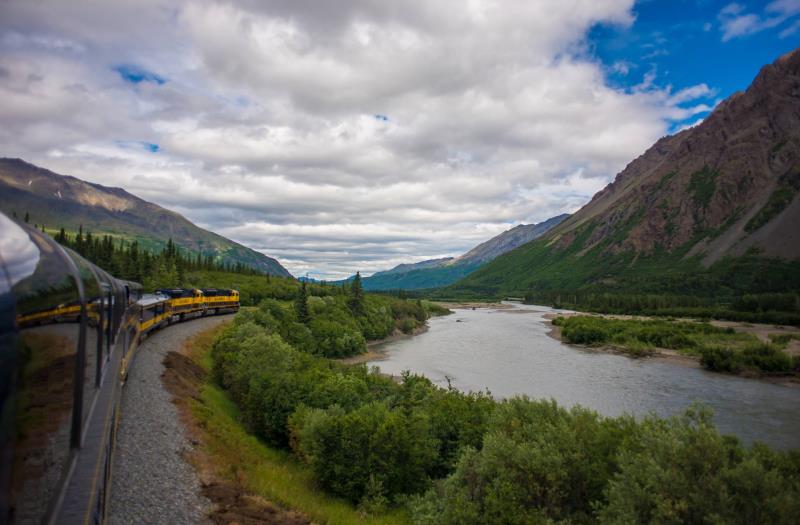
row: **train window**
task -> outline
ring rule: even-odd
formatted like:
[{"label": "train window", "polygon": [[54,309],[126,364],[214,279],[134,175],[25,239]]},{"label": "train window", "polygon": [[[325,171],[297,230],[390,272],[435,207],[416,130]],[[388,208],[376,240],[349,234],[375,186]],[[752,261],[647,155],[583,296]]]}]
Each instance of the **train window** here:
[{"label": "train window", "polygon": [[[74,266],[61,247],[40,232],[23,228],[0,213],[0,258],[9,282],[14,308],[11,320],[0,321],[0,329],[5,324],[6,328],[0,336],[3,345],[0,349],[0,447],[3,460],[0,464],[0,522],[43,522],[55,502],[61,480],[66,474],[72,447],[77,446],[80,436],[80,407],[74,400],[80,398],[80,383],[74,379],[80,370],[77,366],[85,334],[80,322],[83,304]],[[14,332],[8,333],[9,324],[13,325]]]},{"label": "train window", "polygon": [[86,323],[86,350],[83,357],[83,377],[82,414],[84,422],[88,417],[98,387],[98,371],[100,366],[100,357],[99,353],[102,347],[102,328],[100,324],[103,291],[99,277],[101,270],[93,268],[90,263],[70,250],[67,250],[77,266],[82,283],[86,307],[85,312],[85,318],[79,319]]}]

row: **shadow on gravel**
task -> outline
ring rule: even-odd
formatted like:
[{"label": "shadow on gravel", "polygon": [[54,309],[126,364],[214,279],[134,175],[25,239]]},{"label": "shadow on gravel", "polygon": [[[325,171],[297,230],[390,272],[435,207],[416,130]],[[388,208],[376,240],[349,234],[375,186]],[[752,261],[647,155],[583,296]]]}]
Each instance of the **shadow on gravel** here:
[{"label": "shadow on gravel", "polygon": [[[244,525],[266,524],[271,525],[307,525],[311,522],[306,517],[299,513],[282,509],[257,496],[245,493],[236,483],[210,475],[211,479],[202,482],[202,494],[216,506],[209,517],[217,525],[239,524]],[[201,432],[193,423],[189,410],[189,400],[200,402],[200,391],[207,372],[189,358],[178,352],[170,351],[164,359],[165,370],[162,376],[162,382],[173,397],[173,402],[177,405],[193,444],[197,444]],[[209,464],[208,458],[194,457],[192,463]],[[196,448],[194,454],[203,455],[203,452]]]}]

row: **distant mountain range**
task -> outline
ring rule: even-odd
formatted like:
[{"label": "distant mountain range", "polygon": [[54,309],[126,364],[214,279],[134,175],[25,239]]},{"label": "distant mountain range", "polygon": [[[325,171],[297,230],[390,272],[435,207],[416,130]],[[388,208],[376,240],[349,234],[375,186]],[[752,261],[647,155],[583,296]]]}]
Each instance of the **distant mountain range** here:
[{"label": "distant mountain range", "polygon": [[604,290],[631,290],[639,293],[668,291],[681,293],[732,294],[751,292],[780,292],[800,289],[800,89],[800,51],[795,50],[762,69],[746,92],[736,93],[718,105],[701,124],[660,140],[626,167],[611,184],[596,194],[588,204],[542,237],[497,257],[452,287],[448,293],[490,295],[547,291]]},{"label": "distant mountain range", "polygon": [[190,251],[212,256],[227,263],[239,263],[272,275],[287,277],[292,276],[277,260],[195,225],[181,215],[139,198],[122,189],[86,182],[71,176],[60,175],[18,159],[2,158],[0,162],[0,210],[11,216],[14,212],[21,219],[28,213],[31,222],[52,229],[64,228],[75,233],[82,226],[85,231],[138,241],[145,249],[160,250],[170,238],[179,246]]},{"label": "distant mountain range", "polygon": [[562,214],[537,224],[519,225],[475,247],[461,256],[427,260],[416,263],[401,264],[389,270],[378,272],[361,280],[366,290],[376,290],[419,289],[446,286],[468,275],[490,261],[502,254],[539,237],[566,219],[570,215]]}]

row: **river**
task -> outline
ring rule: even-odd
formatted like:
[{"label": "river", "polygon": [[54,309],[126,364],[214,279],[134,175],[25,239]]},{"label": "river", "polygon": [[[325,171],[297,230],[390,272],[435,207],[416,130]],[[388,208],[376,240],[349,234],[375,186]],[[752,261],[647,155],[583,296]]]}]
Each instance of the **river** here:
[{"label": "river", "polygon": [[746,443],[761,441],[781,449],[800,448],[800,388],[704,371],[699,368],[656,359],[639,359],[580,348],[562,343],[547,335],[550,325],[543,315],[558,311],[545,307],[514,304],[511,309],[456,310],[453,315],[431,319],[429,330],[414,337],[386,343],[374,349],[385,352],[385,359],[369,362],[385,373],[399,375],[404,369],[421,374],[446,387],[448,379],[453,386],[464,391],[489,390],[496,399],[524,393],[532,398],[552,398],[567,407],[579,404],[610,416],[629,413],[639,417],[653,413],[663,417],[681,413],[694,401],[699,401],[713,409],[717,426],[721,432],[738,436]]}]

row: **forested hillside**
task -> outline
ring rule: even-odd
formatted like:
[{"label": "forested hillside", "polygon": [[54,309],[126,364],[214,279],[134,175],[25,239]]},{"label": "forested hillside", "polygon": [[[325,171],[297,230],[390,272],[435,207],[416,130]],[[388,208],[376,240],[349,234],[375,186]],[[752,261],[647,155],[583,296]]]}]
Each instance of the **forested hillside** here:
[{"label": "forested hillside", "polygon": [[60,175],[18,159],[2,158],[0,162],[0,211],[54,232],[62,228],[74,235],[80,230],[99,236],[106,234],[116,238],[138,243],[139,248],[158,252],[165,248],[169,239],[178,247],[205,257],[212,257],[214,262],[230,266],[241,264],[264,273],[287,277],[291,274],[274,259],[195,225],[179,214],[143,200],[119,188],[112,188],[86,182],[71,176]]}]

